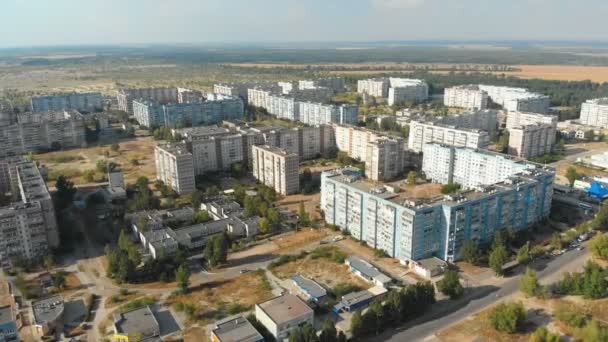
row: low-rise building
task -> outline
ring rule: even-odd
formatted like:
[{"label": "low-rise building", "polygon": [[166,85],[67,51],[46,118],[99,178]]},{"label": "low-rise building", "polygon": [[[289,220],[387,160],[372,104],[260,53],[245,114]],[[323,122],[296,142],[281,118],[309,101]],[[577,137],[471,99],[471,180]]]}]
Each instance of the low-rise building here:
[{"label": "low-rise building", "polygon": [[31,305],[32,315],[36,332],[40,336],[48,336],[58,332],[61,332],[63,328],[64,306],[64,301],[61,295],[54,296],[38,300],[32,301]]},{"label": "low-rise building", "polygon": [[262,183],[272,188],[279,193],[283,195],[289,195],[299,191],[299,158],[297,154],[289,153],[282,149],[266,145],[261,146],[253,146],[253,176]]},{"label": "low-rise building", "polygon": [[264,338],[247,319],[241,315],[237,315],[223,319],[213,324],[213,327],[211,331],[211,338],[212,342],[263,342]]},{"label": "low-rise building", "polygon": [[601,128],[581,124],[580,121],[574,120],[567,120],[565,121],[561,121],[557,123],[557,129],[559,132],[561,137],[568,140],[572,139],[581,140],[589,140],[593,139],[595,135],[601,133]]},{"label": "low-rise building", "polygon": [[422,277],[426,279],[430,279],[437,276],[441,274],[445,271],[447,267],[447,263],[441,259],[434,257],[430,257],[432,258],[428,258],[415,261],[410,264],[411,269],[417,274]]},{"label": "low-rise building", "polygon": [[128,342],[136,342],[140,341],[145,342],[154,342],[161,341],[160,336],[160,325],[149,305],[143,307],[120,313],[114,314],[113,321],[114,338],[121,341]]},{"label": "low-rise building", "polygon": [[174,144],[156,145],[155,151],[156,177],[172,188],[179,194],[185,194],[190,193],[196,190],[195,183],[194,165],[192,153],[189,152],[183,143]]},{"label": "low-rise building", "polygon": [[328,297],[327,290],[322,286],[313,280],[302,276],[298,274],[291,277],[291,281],[295,290],[293,294],[297,295],[302,299],[309,303],[321,303],[325,301]]},{"label": "low-rise building", "polygon": [[376,267],[370,263],[355,256],[351,256],[345,260],[346,265],[348,265],[353,273],[365,280],[374,284],[378,286],[386,287],[392,283],[392,279],[383,273]]},{"label": "low-rise building", "polygon": [[340,300],[332,309],[333,313],[339,314],[343,312],[353,312],[361,310],[371,304],[374,300],[378,299],[382,299],[388,291],[384,286],[375,286],[371,288],[366,290],[353,292],[343,296]]},{"label": "low-rise building", "polygon": [[268,330],[276,339],[281,340],[288,338],[291,332],[306,324],[313,325],[314,311],[303,301],[297,296],[289,294],[283,294],[283,295],[255,305],[255,313],[256,319],[268,329]]}]

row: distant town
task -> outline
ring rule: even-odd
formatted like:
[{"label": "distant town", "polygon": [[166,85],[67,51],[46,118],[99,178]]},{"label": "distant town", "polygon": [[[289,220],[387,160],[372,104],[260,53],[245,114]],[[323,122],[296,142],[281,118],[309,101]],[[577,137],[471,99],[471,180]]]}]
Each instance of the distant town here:
[{"label": "distant town", "polygon": [[209,341],[226,342],[291,341],[604,341],[608,336],[605,313],[607,293],[608,209],[602,202],[608,195],[608,97],[585,100],[575,118],[565,118],[549,96],[520,87],[485,84],[461,84],[438,90],[424,79],[404,78],[398,75],[357,79],[329,75],[307,79],[218,83],[208,90],[179,87],[124,87],[116,93],[78,92],[33,95],[26,111],[0,101],[0,292],[0,341]]}]

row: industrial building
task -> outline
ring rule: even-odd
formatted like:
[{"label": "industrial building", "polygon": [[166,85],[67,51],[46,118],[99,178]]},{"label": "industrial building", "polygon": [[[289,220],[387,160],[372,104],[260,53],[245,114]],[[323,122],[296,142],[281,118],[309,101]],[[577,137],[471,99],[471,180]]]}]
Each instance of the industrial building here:
[{"label": "industrial building", "polygon": [[282,149],[266,145],[260,146],[256,145],[252,147],[253,161],[252,165],[253,172],[253,176],[262,183],[272,188],[278,193],[285,195],[290,195],[299,191],[299,158],[297,154],[289,153]]},{"label": "industrial building", "polygon": [[482,110],[487,108],[488,100],[488,94],[486,91],[479,89],[479,86],[475,85],[464,85],[460,86],[452,87],[444,89],[444,105],[448,107],[454,107],[463,108],[471,110]]},{"label": "industrial building", "polygon": [[3,120],[4,125],[0,126],[0,157],[20,155],[30,152],[40,152],[65,148],[78,148],[86,146],[86,132],[85,121],[83,115],[76,111],[48,111],[46,112],[30,112],[17,114]]},{"label": "industrial building", "polygon": [[72,111],[91,112],[103,110],[103,96],[99,93],[71,93],[67,94],[42,96],[36,96],[31,98],[31,110],[34,112],[59,111]]},{"label": "industrial building", "polygon": [[608,97],[606,98],[600,98],[596,99],[588,100],[581,105],[580,122],[581,124],[591,126],[604,128],[608,128]]},{"label": "industrial building", "polygon": [[185,144],[181,143],[174,144],[158,145],[155,148],[155,154],[156,174],[157,178],[173,189],[179,194],[187,194],[196,190],[195,183],[194,165],[192,153],[187,150]]},{"label": "industrial building", "polygon": [[0,208],[0,265],[9,266],[13,259],[36,260],[46,255],[54,248],[58,247],[60,243],[52,198],[35,162],[28,161],[23,157],[15,157],[7,159],[0,160],[0,189],[3,193],[10,192],[11,196],[11,204]]},{"label": "industrial building", "polygon": [[404,186],[402,182],[398,182],[381,185],[362,179],[358,170],[346,169],[324,172],[321,181],[321,206],[327,223],[336,225],[348,231],[356,239],[364,241],[373,248],[383,250],[391,256],[406,262],[428,258],[434,256],[446,261],[457,261],[463,242],[469,239],[481,245],[488,245],[493,240],[495,232],[511,227],[516,230],[524,229],[548,216],[551,204],[554,174],[552,170],[505,155],[491,153],[486,151],[435,144],[426,144],[422,169],[427,178],[442,184],[460,183],[464,190],[456,194],[444,195],[431,184],[420,184],[413,188]]}]

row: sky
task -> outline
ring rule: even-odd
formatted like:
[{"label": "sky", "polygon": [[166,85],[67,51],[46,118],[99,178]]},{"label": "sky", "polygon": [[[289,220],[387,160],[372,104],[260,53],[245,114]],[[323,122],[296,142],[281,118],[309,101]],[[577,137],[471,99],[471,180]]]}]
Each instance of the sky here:
[{"label": "sky", "polygon": [[0,47],[26,46],[174,43],[345,41],[433,40],[608,40],[608,0],[0,0]]}]

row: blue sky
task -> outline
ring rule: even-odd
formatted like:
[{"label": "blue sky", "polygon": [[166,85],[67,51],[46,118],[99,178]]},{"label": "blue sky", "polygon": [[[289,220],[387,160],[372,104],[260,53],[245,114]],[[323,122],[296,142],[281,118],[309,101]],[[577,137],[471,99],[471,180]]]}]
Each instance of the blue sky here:
[{"label": "blue sky", "polygon": [[0,0],[0,46],[21,46],[71,44],[170,43],[308,41],[351,41],[439,39],[446,40],[608,40],[608,0]]}]

